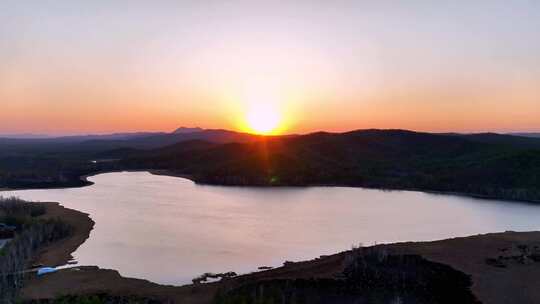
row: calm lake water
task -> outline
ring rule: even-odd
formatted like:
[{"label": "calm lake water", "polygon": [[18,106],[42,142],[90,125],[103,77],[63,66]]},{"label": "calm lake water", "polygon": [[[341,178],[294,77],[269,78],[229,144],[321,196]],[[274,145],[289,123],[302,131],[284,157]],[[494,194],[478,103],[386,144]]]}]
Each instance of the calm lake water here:
[{"label": "calm lake water", "polygon": [[254,271],[260,266],[279,266],[286,260],[304,260],[349,249],[353,245],[361,243],[365,245],[401,241],[421,241],[509,230],[521,231],[538,230],[540,226],[540,205],[500,201],[474,199],[465,197],[405,191],[386,191],[342,187],[266,188],[200,186],[186,179],[152,175],[145,172],[104,173],[90,178],[96,185],[83,188],[0,192],[4,196],[14,196],[33,201],[56,201],[67,207],[89,213],[96,224],[89,238],[73,255],[80,265],[91,265],[118,270],[123,276],[147,279],[158,283],[178,285],[190,283],[191,279],[205,272],[218,272],[235,271],[239,273]]}]

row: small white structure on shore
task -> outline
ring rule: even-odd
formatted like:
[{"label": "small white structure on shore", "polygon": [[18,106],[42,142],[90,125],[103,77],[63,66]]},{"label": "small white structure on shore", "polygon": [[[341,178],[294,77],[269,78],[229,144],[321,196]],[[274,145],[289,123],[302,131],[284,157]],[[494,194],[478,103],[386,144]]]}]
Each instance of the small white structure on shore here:
[{"label": "small white structure on shore", "polygon": [[56,272],[57,270],[56,268],[50,267],[41,267],[43,268],[39,268],[37,272],[37,275],[40,276],[50,273]]}]

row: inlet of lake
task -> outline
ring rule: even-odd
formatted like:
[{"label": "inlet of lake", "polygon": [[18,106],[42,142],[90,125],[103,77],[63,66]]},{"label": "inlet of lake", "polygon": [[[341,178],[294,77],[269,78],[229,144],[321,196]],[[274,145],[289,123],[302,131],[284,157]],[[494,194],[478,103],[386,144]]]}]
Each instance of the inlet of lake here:
[{"label": "inlet of lake", "polygon": [[144,279],[163,284],[180,285],[191,283],[191,279],[206,272],[228,272],[246,273],[257,270],[258,266],[280,266],[286,260],[295,261],[304,260],[349,249],[354,245],[408,241],[426,241],[492,232],[537,230],[540,226],[540,205],[407,191],[385,191],[370,189],[343,187],[267,188],[247,187],[231,187],[198,185],[187,179],[155,175],[145,172],[102,173],[88,179],[96,184],[85,188],[30,190],[0,192],[4,196],[17,196],[26,200],[59,202],[66,207],[89,213],[96,224],[89,238],[73,255],[80,265],[96,265],[102,268],[116,269],[124,276]]}]

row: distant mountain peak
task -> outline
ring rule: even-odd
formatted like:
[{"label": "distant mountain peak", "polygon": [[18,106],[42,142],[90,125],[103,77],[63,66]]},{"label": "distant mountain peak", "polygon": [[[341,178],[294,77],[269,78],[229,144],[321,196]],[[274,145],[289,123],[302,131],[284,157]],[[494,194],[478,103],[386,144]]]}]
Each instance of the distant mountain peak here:
[{"label": "distant mountain peak", "polygon": [[44,134],[23,133],[10,134],[6,134],[2,133],[0,134],[0,138],[22,139],[42,139],[51,138],[52,136]]},{"label": "distant mountain peak", "polygon": [[181,127],[177,129],[172,133],[177,134],[183,134],[192,133],[201,132],[205,130],[199,127],[190,128],[188,127]]}]

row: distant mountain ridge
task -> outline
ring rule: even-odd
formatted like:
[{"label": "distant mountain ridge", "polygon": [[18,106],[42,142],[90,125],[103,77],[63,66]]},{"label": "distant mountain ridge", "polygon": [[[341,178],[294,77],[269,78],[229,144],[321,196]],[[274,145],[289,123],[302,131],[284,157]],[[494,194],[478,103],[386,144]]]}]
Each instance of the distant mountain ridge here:
[{"label": "distant mountain ridge", "polygon": [[0,134],[0,140],[4,140],[8,139],[19,140],[23,141],[26,140],[48,141],[65,142],[81,142],[91,140],[124,140],[128,139],[148,136],[152,136],[167,133],[161,132],[125,132],[123,133],[99,134],[69,135],[61,136],[46,135],[32,134]]},{"label": "distant mountain ridge", "polygon": [[205,130],[199,127],[192,127],[194,128],[186,127],[181,127],[172,132],[172,133],[177,134],[181,134],[192,133],[204,131]]},{"label": "distant mountain ridge", "polygon": [[41,139],[50,138],[53,136],[43,134],[23,133],[15,133],[11,134],[5,133],[0,133],[0,138],[19,139]]},{"label": "distant mountain ridge", "polygon": [[0,138],[0,156],[24,153],[26,154],[67,152],[74,153],[84,153],[88,154],[105,152],[110,150],[125,149],[155,149],[191,140],[201,140],[213,143],[234,143],[232,142],[244,143],[257,139],[259,136],[251,134],[226,130],[216,129],[186,128],[179,128],[179,133],[146,132],[134,133],[122,133],[103,135],[70,136],[50,138]]},{"label": "distant mountain ridge", "polygon": [[527,132],[523,133],[508,133],[511,135],[518,136],[529,137],[536,138],[540,138],[540,132]]},{"label": "distant mountain ridge", "polygon": [[92,173],[125,170],[166,170],[175,174],[190,175],[198,183],[233,185],[286,186],[333,185],[457,192],[487,197],[519,200],[540,201],[540,139],[492,133],[474,134],[438,134],[399,130],[366,129],[340,133],[319,132],[303,135],[263,136],[218,129],[206,129],[193,132],[147,134],[125,138],[77,140],[55,139],[18,140],[0,139],[0,187],[17,188],[75,186],[86,184],[78,177]]}]

